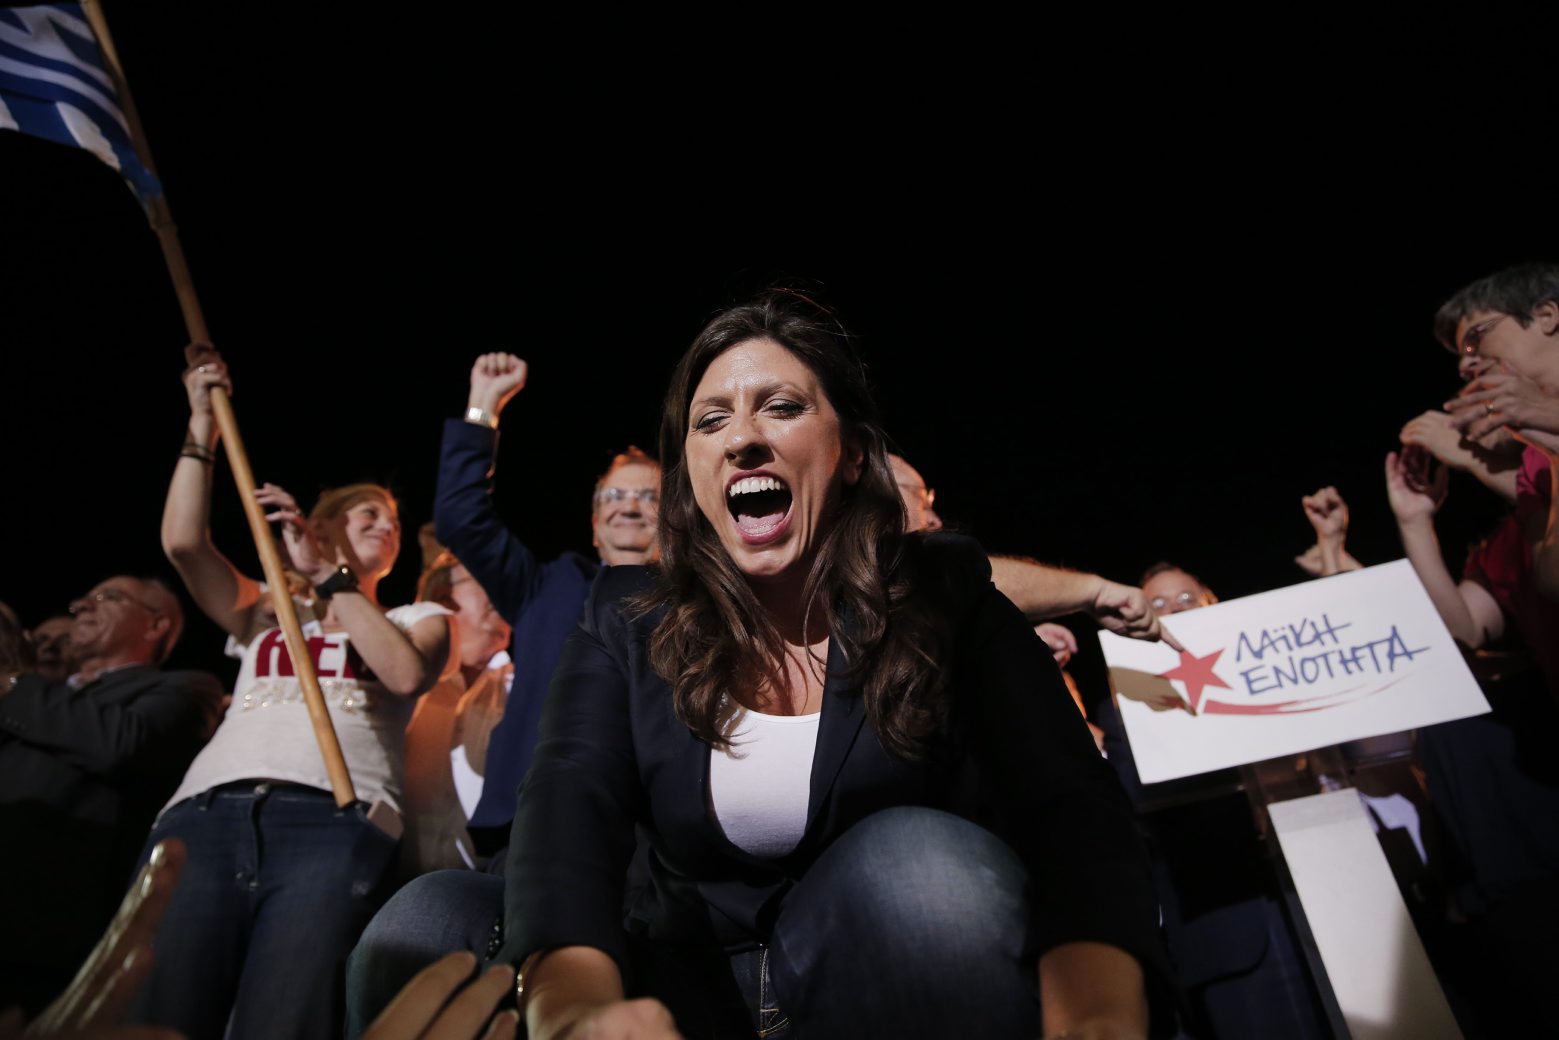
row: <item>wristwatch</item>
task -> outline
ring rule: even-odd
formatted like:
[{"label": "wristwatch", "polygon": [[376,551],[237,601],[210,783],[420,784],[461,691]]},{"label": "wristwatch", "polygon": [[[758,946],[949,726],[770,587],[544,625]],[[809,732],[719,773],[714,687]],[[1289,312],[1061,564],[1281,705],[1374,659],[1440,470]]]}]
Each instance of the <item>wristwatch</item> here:
[{"label": "wristwatch", "polygon": [[358,592],[359,586],[357,576],[348,566],[342,565],[329,577],[315,586],[316,595],[323,600],[329,600],[335,593],[347,591]]}]

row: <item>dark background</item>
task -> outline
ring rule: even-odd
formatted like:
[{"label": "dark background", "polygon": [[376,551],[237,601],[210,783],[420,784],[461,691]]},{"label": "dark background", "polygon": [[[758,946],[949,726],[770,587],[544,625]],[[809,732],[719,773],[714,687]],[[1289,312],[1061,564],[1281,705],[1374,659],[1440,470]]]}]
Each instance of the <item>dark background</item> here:
[{"label": "dark background", "polygon": [[[530,384],[504,415],[498,499],[506,518],[543,555],[589,549],[588,498],[594,477],[625,442],[651,447],[669,367],[711,312],[779,276],[812,279],[862,341],[892,433],[937,491],[938,512],[988,546],[1135,582],[1146,564],[1168,557],[1197,572],[1225,599],[1300,580],[1291,558],[1314,541],[1298,499],[1335,483],[1353,508],[1350,550],[1368,564],[1400,556],[1379,473],[1402,423],[1456,391],[1454,360],[1428,334],[1434,307],[1463,283],[1508,263],[1553,257],[1546,133],[1497,134],[1410,80],[1364,74],[1350,87],[1316,54],[1297,65],[1144,66],[974,52],[957,34],[863,60],[863,42],[815,32],[806,50],[700,49],[666,25],[565,26],[479,9],[391,17],[357,5],[286,7],[104,4],[216,339],[234,369],[238,415],[256,472],[309,500],[321,488],[365,478],[387,482],[401,497],[407,545],[382,599],[409,600],[416,576],[415,528],[429,517],[441,421],[461,413],[473,355],[507,349],[530,360]],[[0,382],[5,420],[6,565],[0,593],[31,625],[112,572],[166,573],[156,530],[184,422],[182,323],[153,235],[118,177],[87,154],[0,133]],[[1441,531],[1453,567],[1499,509],[1467,479],[1455,485]],[[218,493],[216,541],[243,566],[255,568],[237,503]],[[176,659],[211,664],[221,641],[202,618]]]}]

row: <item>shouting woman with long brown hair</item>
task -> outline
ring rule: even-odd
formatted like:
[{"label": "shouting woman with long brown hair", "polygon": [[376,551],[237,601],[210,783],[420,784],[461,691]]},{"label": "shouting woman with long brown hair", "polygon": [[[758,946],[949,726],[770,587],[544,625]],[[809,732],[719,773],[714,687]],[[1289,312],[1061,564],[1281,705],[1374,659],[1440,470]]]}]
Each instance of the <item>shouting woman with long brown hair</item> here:
[{"label": "shouting woman with long brown hair", "polygon": [[[1016,609],[991,586],[988,560],[972,540],[949,534],[909,534],[862,365],[834,315],[798,292],[775,290],[713,318],[676,368],[662,424],[661,567],[605,571],[555,676],[535,760],[521,794],[506,874],[505,941],[496,957],[521,967],[521,999],[534,1040],[578,1036],[907,1036],[1142,1037],[1168,988],[1151,885],[1125,800],[1077,714],[1048,652]],[[649,881],[624,901],[637,827],[649,843]]]}]

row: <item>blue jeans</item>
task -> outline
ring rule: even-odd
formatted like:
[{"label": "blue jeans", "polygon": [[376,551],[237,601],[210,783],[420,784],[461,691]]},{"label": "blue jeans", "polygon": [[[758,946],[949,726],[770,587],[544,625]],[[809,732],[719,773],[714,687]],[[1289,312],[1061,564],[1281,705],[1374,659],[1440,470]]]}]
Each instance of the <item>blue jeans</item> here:
[{"label": "blue jeans", "polygon": [[381,900],[397,842],[368,820],[362,803],[338,810],[329,792],[294,785],[247,782],[218,787],[169,808],[154,828],[146,848],[167,837],[182,838],[189,850],[181,881],[156,936],[153,974],[138,1003],[132,1021],[178,1028],[191,1040],[338,1037],[342,1018],[342,962]]},{"label": "blue jeans", "polygon": [[[1024,867],[1001,840],[964,819],[934,810],[907,807],[882,811],[856,825],[826,850],[787,897],[768,946],[734,955],[679,953],[634,940],[630,943],[635,994],[657,996],[671,1006],[685,1035],[802,1038],[886,1036],[946,1036],[1033,1037],[1039,1034],[1039,1011]],[[424,876],[401,890],[365,932],[349,966],[349,996],[355,1028],[362,1028],[418,969],[455,948],[485,956],[502,909],[502,880],[468,872],[446,871]]]},{"label": "blue jeans", "polygon": [[417,877],[401,888],[368,923],[347,963],[347,1037],[357,1038],[417,972],[451,951],[468,950],[484,963],[496,949],[502,921],[504,880],[500,876],[450,868]]}]

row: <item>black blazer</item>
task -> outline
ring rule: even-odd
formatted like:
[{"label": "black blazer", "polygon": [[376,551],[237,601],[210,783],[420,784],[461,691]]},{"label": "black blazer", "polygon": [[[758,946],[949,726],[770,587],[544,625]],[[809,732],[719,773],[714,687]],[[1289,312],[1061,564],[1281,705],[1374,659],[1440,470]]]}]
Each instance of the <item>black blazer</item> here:
[{"label": "black blazer", "polygon": [[654,572],[634,566],[604,570],[555,675],[533,764],[521,792],[506,871],[506,941],[499,958],[517,964],[533,951],[575,944],[600,948],[628,969],[622,905],[625,872],[640,824],[651,840],[651,884],[629,911],[626,927],[655,942],[679,946],[718,944],[732,952],[764,942],[790,888],[833,840],[866,815],[892,806],[920,805],[956,812],[999,834],[1026,863],[1033,881],[1031,905],[1038,952],[1067,941],[1107,942],[1135,954],[1161,998],[1168,975],[1148,867],[1121,786],[1098,753],[1049,653],[1020,612],[991,585],[989,561],[976,542],[956,535],[914,537],[906,560],[921,591],[948,611],[955,625],[949,661],[954,716],[925,762],[910,763],[889,755],[868,723],[860,690],[845,678],[840,639],[832,639],[806,826],[797,849],[776,861],[758,859],[732,845],[705,809],[710,749],[675,718],[669,687],[648,665],[647,642],[659,616],[627,617],[622,600],[653,587]]},{"label": "black blazer", "polygon": [[77,689],[25,674],[0,702],[0,875],[0,939],[10,951],[25,947],[43,958],[52,955],[80,960],[117,907],[154,818],[216,726],[223,691],[215,677],[205,673],[134,666],[115,670]]}]

